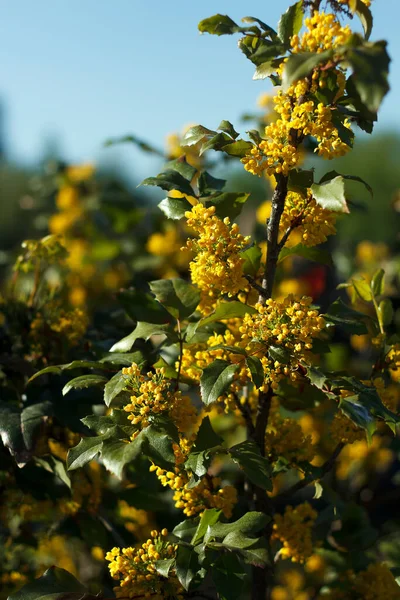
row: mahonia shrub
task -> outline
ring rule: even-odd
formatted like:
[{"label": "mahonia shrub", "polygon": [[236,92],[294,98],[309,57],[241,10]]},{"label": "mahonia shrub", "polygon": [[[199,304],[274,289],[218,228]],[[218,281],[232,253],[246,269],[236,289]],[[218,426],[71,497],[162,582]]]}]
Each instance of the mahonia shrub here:
[{"label": "mahonia shrub", "polygon": [[[244,17],[242,26],[220,13],[200,22],[199,32],[215,35],[239,35],[239,48],[255,67],[254,79],[271,81],[274,91],[259,101],[263,112],[245,140],[227,120],[214,130],[198,124],[168,138],[165,168],[159,175],[145,179],[142,185],[159,187],[168,194],[158,205],[165,220],[146,239],[147,271],[124,264],[117,242],[108,246],[107,261],[97,265],[105,280],[97,291],[90,236],[84,228],[90,216],[91,167],[67,168],[59,182],[49,238],[25,243],[7,297],[1,299],[2,345],[14,343],[12,360],[5,361],[0,380],[5,399],[0,424],[6,468],[2,470],[2,583],[11,600],[101,598],[302,600],[400,600],[398,521],[390,502],[398,500],[398,449],[400,342],[392,299],[398,294],[396,260],[385,245],[376,248],[366,241],[357,248],[353,270],[324,298],[326,270],[333,265],[331,253],[320,245],[332,241],[340,218],[350,219],[349,181],[373,190],[356,174],[343,174],[331,169],[318,179],[309,164],[310,154],[325,162],[350,153],[357,128],[371,133],[388,86],[389,58],[384,41],[370,42],[373,24],[369,0],[326,0],[299,0],[282,15],[276,30],[258,18]],[[206,171],[218,163],[215,156],[238,162],[242,169],[265,181],[266,200],[255,210],[256,234],[243,235],[238,218],[251,194],[225,190],[226,181]],[[106,287],[111,290],[132,283],[117,294],[120,305],[98,321],[94,307]],[[318,263],[309,278],[296,273],[297,260]],[[346,345],[349,361],[335,361],[335,347]],[[54,289],[51,273],[59,268],[64,286]],[[129,137],[146,151],[157,152],[145,143]]]}]

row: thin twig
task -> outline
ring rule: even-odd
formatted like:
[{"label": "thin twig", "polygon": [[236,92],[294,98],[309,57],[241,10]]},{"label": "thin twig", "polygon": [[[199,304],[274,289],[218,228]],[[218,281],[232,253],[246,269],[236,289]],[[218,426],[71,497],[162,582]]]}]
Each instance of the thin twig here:
[{"label": "thin twig", "polygon": [[254,426],[252,421],[251,414],[249,408],[247,404],[243,405],[240,401],[240,400],[237,394],[233,394],[235,402],[235,403],[237,407],[241,413],[246,423],[247,430],[250,437],[253,437],[254,433]]}]

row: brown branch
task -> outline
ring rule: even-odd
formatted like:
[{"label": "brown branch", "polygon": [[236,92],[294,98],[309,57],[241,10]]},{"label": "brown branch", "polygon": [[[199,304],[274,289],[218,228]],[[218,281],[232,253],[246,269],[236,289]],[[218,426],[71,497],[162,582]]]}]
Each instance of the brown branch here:
[{"label": "brown branch", "polygon": [[339,442],[336,447],[332,454],[322,466],[319,476],[309,479],[310,478],[305,478],[299,481],[287,490],[276,496],[274,500],[275,504],[292,496],[302,489],[313,483],[319,479],[322,479],[333,467],[341,451],[345,445],[343,442]]},{"label": "brown branch", "polygon": [[235,403],[238,409],[241,413],[246,423],[247,431],[249,436],[252,437],[254,436],[254,427],[250,411],[247,402],[244,406],[240,401],[240,400],[237,394],[233,394]]},{"label": "brown branch", "polygon": [[261,287],[265,290],[265,294],[260,294],[259,299],[259,303],[265,304],[266,300],[272,296],[274,282],[278,258],[280,249],[278,241],[280,220],[283,212],[287,194],[288,182],[288,177],[281,174],[276,174],[276,187],[272,199],[272,209],[271,216],[268,220],[267,229],[267,257],[264,274]]}]

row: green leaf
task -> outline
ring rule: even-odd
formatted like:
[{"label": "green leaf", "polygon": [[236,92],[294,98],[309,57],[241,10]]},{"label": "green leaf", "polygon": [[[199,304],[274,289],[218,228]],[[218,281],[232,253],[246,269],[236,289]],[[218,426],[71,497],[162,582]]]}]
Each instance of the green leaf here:
[{"label": "green leaf", "polygon": [[271,518],[264,513],[252,511],[247,513],[242,517],[236,521],[229,523],[217,523],[214,525],[209,527],[204,537],[204,541],[207,543],[212,540],[217,539],[222,539],[232,532],[239,532],[250,535],[259,532],[270,522]]},{"label": "green leaf", "polygon": [[23,409],[21,413],[21,430],[25,446],[29,451],[33,449],[37,437],[41,430],[43,424],[49,417],[53,416],[53,406],[52,402],[48,400],[31,405]]},{"label": "green leaf", "polygon": [[176,574],[179,581],[185,590],[189,590],[191,583],[200,569],[200,566],[198,560],[198,555],[189,547],[180,545],[178,548],[176,558]]},{"label": "green leaf", "polygon": [[197,517],[193,519],[186,519],[180,523],[173,529],[172,533],[178,538],[188,542],[192,539],[196,532],[201,518]]},{"label": "green leaf", "polygon": [[295,255],[300,256],[308,260],[329,266],[333,265],[332,257],[329,251],[313,247],[304,246],[303,244],[298,244],[291,247],[284,247],[279,254],[278,263],[282,262],[286,257]]},{"label": "green leaf", "polygon": [[281,59],[277,59],[273,58],[258,65],[253,75],[253,80],[262,80],[270,76],[275,73],[281,62]]},{"label": "green leaf", "polygon": [[379,318],[383,326],[386,327],[390,325],[393,319],[394,313],[392,302],[389,299],[385,298],[379,304],[378,308]]},{"label": "green leaf", "polygon": [[311,384],[322,391],[325,388],[328,378],[318,367],[308,366],[306,369],[308,378]]},{"label": "green leaf", "polygon": [[355,7],[350,9],[356,13],[360,20],[364,31],[365,38],[368,40],[372,31],[373,23],[373,17],[371,11],[367,5],[361,0],[353,0]]},{"label": "green leaf", "polygon": [[240,253],[240,257],[245,260],[242,266],[243,270],[243,273],[255,277],[259,270],[261,262],[262,252],[259,246],[255,244],[246,250]]},{"label": "green leaf", "polygon": [[185,156],[182,156],[174,160],[168,162],[165,166],[167,170],[171,169],[178,172],[183,177],[189,182],[193,179],[197,172],[197,169],[188,163]]},{"label": "green leaf", "polygon": [[289,191],[293,191],[305,195],[307,191],[311,187],[314,182],[314,170],[296,169],[289,170],[288,189]]},{"label": "green leaf", "polygon": [[326,314],[322,315],[326,321],[330,322],[340,327],[346,331],[346,333],[361,335],[368,333],[368,330],[365,324],[365,320],[369,318],[368,316],[355,310],[344,304],[342,300],[339,297],[328,309]]},{"label": "green leaf", "polygon": [[107,378],[103,376],[99,375],[91,374],[93,375],[85,375],[77,377],[71,380],[64,386],[62,390],[62,394],[65,395],[71,390],[84,389],[94,386],[99,385],[103,386],[107,382]]},{"label": "green leaf", "polygon": [[264,22],[257,18],[251,16],[247,16],[240,19],[244,23],[256,23],[260,26],[262,30],[266,32],[271,39],[271,40],[276,41],[278,40],[278,36],[275,30],[268,25]]},{"label": "green leaf", "polygon": [[203,20],[198,24],[198,28],[201,33],[207,33],[220,36],[221,35],[232,34],[238,31],[238,26],[230,17],[226,15],[217,14],[213,16]]},{"label": "green leaf", "polygon": [[67,473],[65,467],[64,462],[50,455],[50,456],[39,457],[35,457],[35,463],[39,465],[47,471],[54,474],[56,476],[71,490],[71,482],[70,478]]},{"label": "green leaf", "polygon": [[228,553],[224,552],[219,555],[217,560],[214,564],[211,571],[212,578],[218,593],[218,598],[222,600],[237,600],[241,595],[244,589],[246,576],[244,567],[238,556],[234,553]]},{"label": "green leaf", "polygon": [[364,186],[371,196],[372,199],[373,195],[373,189],[365,180],[358,176],[354,175],[348,175],[339,173],[334,170],[326,173],[321,179],[320,184],[331,180],[337,177],[341,177],[345,180],[359,182]]},{"label": "green leaf", "polygon": [[358,395],[342,398],[339,403],[339,407],[344,414],[356,425],[367,431],[369,438],[376,431],[376,424],[373,417],[365,406],[362,405],[358,400]]},{"label": "green leaf", "polygon": [[149,459],[162,468],[170,470],[175,463],[175,456],[173,450],[173,443],[179,443],[179,437],[177,428],[169,419],[159,416],[154,418],[152,424],[141,432],[144,434],[143,452]]},{"label": "green leaf", "polygon": [[181,279],[163,279],[150,282],[150,288],[153,293],[160,304],[164,306],[169,313],[176,318],[184,319],[190,316],[196,309],[200,301],[200,292],[195,286]]},{"label": "green leaf", "polygon": [[115,439],[104,440],[101,450],[101,455],[102,461],[106,469],[115,475],[120,479],[122,478],[124,468],[128,463],[132,462],[141,455],[145,437],[144,429],[132,442],[128,443],[122,440]]},{"label": "green leaf", "polygon": [[59,375],[65,370],[84,369],[88,368],[90,369],[109,370],[109,368],[101,362],[88,361],[80,360],[76,360],[66,364],[51,366],[45,368],[41,370],[36,373],[29,379],[28,383],[32,382],[36,378],[45,374],[54,374]]},{"label": "green leaf", "polygon": [[380,296],[384,294],[385,282],[385,271],[382,269],[378,269],[374,274],[371,281],[371,285],[372,293],[376,296]]},{"label": "green leaf", "polygon": [[231,301],[233,302],[219,303],[215,311],[208,316],[204,318],[199,321],[198,326],[203,326],[219,321],[224,320],[228,320],[234,318],[239,318],[243,317],[246,313],[254,314],[258,311],[256,309],[248,305],[242,303],[238,301]]},{"label": "green leaf", "polygon": [[371,302],[373,298],[371,288],[369,284],[366,280],[362,279],[352,279],[352,283],[355,290],[357,294],[363,301],[367,302]]},{"label": "green leaf", "polygon": [[126,312],[132,320],[138,322],[138,321],[152,323],[164,324],[172,320],[168,313],[154,298],[150,293],[146,293],[130,288],[119,292],[117,296],[118,300]]},{"label": "green leaf", "polygon": [[205,127],[201,125],[197,125],[188,129],[188,130],[184,136],[182,142],[182,146],[191,146],[197,144],[205,138],[209,138],[215,136],[216,132]]},{"label": "green leaf", "polygon": [[240,365],[230,364],[224,360],[217,359],[203,370],[200,382],[201,397],[204,404],[209,405],[218,400],[218,398],[227,392],[233,382],[235,373],[236,373]]},{"label": "green leaf", "polygon": [[80,440],[79,444],[68,451],[67,460],[67,466],[68,470],[74,470],[83,466],[96,457],[102,451],[103,442],[106,438],[111,436],[113,432],[108,431],[106,434],[100,436],[83,438]]},{"label": "green leaf", "polygon": [[364,106],[371,112],[377,112],[384,97],[389,90],[388,75],[390,59],[386,51],[387,42],[383,41],[379,41],[374,43],[366,42],[363,44],[351,48],[346,52],[345,59],[353,69],[353,74],[350,79],[356,90]]},{"label": "green leaf", "polygon": [[104,401],[107,406],[111,406],[110,405],[113,400],[119,393],[125,389],[129,377],[122,374],[122,370],[113,376],[106,384],[104,388]]},{"label": "green leaf", "polygon": [[233,461],[237,463],[244,472],[246,477],[254,484],[262,489],[272,491],[271,471],[269,463],[267,459],[261,455],[258,445],[253,440],[247,440],[230,448],[229,452]]},{"label": "green leaf", "polygon": [[272,345],[268,347],[268,355],[272,360],[277,361],[283,364],[289,364],[290,360],[290,354],[287,349],[284,348],[280,346],[274,346]]},{"label": "green leaf", "polygon": [[221,449],[220,445],[222,440],[213,430],[208,416],[202,422],[197,435],[196,440],[191,450],[185,463],[185,468],[194,474],[194,483],[198,482],[198,479],[205,475],[211,463],[214,454]]},{"label": "green leaf", "polygon": [[239,135],[239,133],[235,131],[234,127],[233,126],[229,121],[223,119],[217,129],[222,131],[226,133],[235,140]]},{"label": "green leaf", "polygon": [[215,178],[207,172],[205,171],[200,174],[198,181],[198,186],[200,197],[208,196],[214,194],[218,191],[221,191],[224,187],[227,180]]},{"label": "green leaf", "polygon": [[199,543],[203,538],[209,526],[213,526],[216,522],[217,523],[221,514],[221,510],[213,509],[206,509],[201,516],[200,521],[194,534],[190,542],[193,546]]},{"label": "green leaf", "polygon": [[129,353],[110,353],[101,359],[101,362],[118,366],[131,366],[132,363],[137,363],[135,364],[142,365],[145,361],[143,354],[139,351]]},{"label": "green leaf", "polygon": [[286,45],[284,46],[290,47],[291,38],[299,32],[302,26],[303,18],[303,4],[302,0],[300,0],[293,5],[289,7],[287,11],[282,15],[278,25],[278,33],[280,40]]},{"label": "green leaf", "polygon": [[282,85],[285,92],[292,83],[309,75],[314,68],[328,61],[333,56],[333,50],[327,50],[318,54],[312,53],[299,53],[291,55],[285,65]]},{"label": "green leaf", "polygon": [[202,421],[197,434],[193,449],[197,451],[201,451],[206,450],[212,448],[216,446],[220,446],[223,440],[219,435],[215,433],[212,427],[209,417],[205,417]]},{"label": "green leaf", "polygon": [[186,198],[177,198],[167,197],[158,204],[158,206],[168,219],[178,220],[182,219],[187,211],[191,211],[192,206]]},{"label": "green leaf", "polygon": [[250,195],[249,193],[231,192],[225,192],[208,197],[206,203],[207,206],[216,206],[215,214],[220,218],[229,217],[231,220],[236,218],[241,212]]},{"label": "green leaf", "polygon": [[263,367],[260,359],[254,356],[246,356],[246,364],[250,372],[252,380],[256,388],[260,388],[264,383],[265,376]]},{"label": "green leaf", "polygon": [[245,536],[242,532],[235,531],[228,534],[223,541],[223,545],[229,549],[238,551],[244,559],[246,563],[261,568],[271,563],[270,562],[267,545],[265,540],[261,538],[257,539]]},{"label": "green leaf", "polygon": [[180,192],[189,196],[195,196],[193,189],[185,177],[175,170],[171,169],[167,169],[155,177],[149,177],[142,181],[141,185],[150,186],[155,186],[167,191],[175,190]]},{"label": "green leaf", "polygon": [[142,322],[138,322],[134,331],[130,334],[116,343],[111,347],[110,352],[122,352],[130,350],[136,340],[141,338],[147,340],[154,335],[167,335],[171,338],[173,332],[170,324],[158,324]]},{"label": "green leaf", "polygon": [[231,143],[225,144],[221,147],[221,150],[231,156],[243,158],[245,156],[250,152],[253,147],[252,142],[247,141],[239,139]]},{"label": "green leaf", "polygon": [[154,561],[154,565],[156,569],[157,573],[158,573],[163,577],[168,578],[169,574],[169,573],[175,562],[175,561],[174,557],[170,559],[163,559]]},{"label": "green leaf", "polygon": [[337,176],[330,180],[319,184],[314,183],[311,187],[312,194],[317,203],[324,208],[331,211],[349,213],[345,195],[345,191],[344,178],[341,176]]},{"label": "green leaf", "polygon": [[8,600],[58,600],[64,597],[70,600],[80,600],[83,596],[88,600],[94,599],[94,596],[86,594],[87,590],[85,586],[78,581],[74,576],[65,570],[57,567],[49,567],[41,577],[23,587],[9,596]]}]

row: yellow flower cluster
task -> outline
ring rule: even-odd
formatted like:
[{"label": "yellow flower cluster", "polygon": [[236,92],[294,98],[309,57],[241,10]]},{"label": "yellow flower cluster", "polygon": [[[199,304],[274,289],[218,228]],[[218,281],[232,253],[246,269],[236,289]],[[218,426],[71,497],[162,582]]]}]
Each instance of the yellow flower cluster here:
[{"label": "yellow flower cluster", "polygon": [[174,471],[167,471],[155,465],[150,466],[150,471],[154,471],[163,486],[167,486],[174,490],[174,494],[173,498],[176,507],[183,510],[184,514],[190,517],[196,516],[203,513],[205,509],[216,508],[222,511],[226,518],[232,517],[232,510],[237,501],[237,490],[232,486],[220,487],[221,482],[220,478],[207,475],[201,478],[199,484],[194,487],[188,487],[189,480],[189,476],[184,467],[184,463],[190,450],[191,443],[186,439],[182,437],[180,445],[174,443],[173,447],[176,461]]},{"label": "yellow flower cluster", "polygon": [[[329,70],[329,76],[336,79],[337,92],[331,106],[310,98],[309,94],[316,92],[318,88],[324,88],[327,84],[328,71],[315,68],[311,77],[294,82],[285,93],[280,91],[274,99],[275,107],[278,118],[265,127],[265,138],[259,144],[254,146],[242,160],[245,169],[253,174],[258,175],[265,173],[270,176],[276,174],[288,175],[289,171],[297,166],[301,160],[299,147],[305,136],[312,136],[318,142],[315,152],[327,159],[343,156],[351,148],[340,138],[337,126],[334,122],[335,111],[333,110],[335,101],[343,94],[346,82],[344,72],[333,66]],[[292,52],[322,52],[345,44],[351,35],[349,26],[342,27],[334,14],[315,11],[312,17],[305,19],[306,30],[301,39],[296,35],[291,38]],[[343,126],[350,129],[350,120],[344,119]],[[281,76],[285,63],[277,69]]]},{"label": "yellow flower cluster", "polygon": [[296,167],[300,161],[300,153],[293,141],[293,137],[291,131],[292,127],[288,123],[280,119],[265,128],[265,135],[266,139],[260,142],[259,145],[254,145],[249,154],[243,157],[241,161],[244,165],[245,170],[255,175],[261,175],[265,172],[269,176],[280,173],[287,176],[290,170]]},{"label": "yellow flower cluster", "polygon": [[[336,0],[339,4],[348,5],[354,4],[354,0]],[[368,7],[370,7],[371,3],[371,0],[360,0]]]},{"label": "yellow flower cluster", "polygon": [[337,462],[336,476],[342,480],[351,477],[353,487],[364,485],[368,477],[373,473],[381,473],[387,470],[394,459],[394,452],[385,446],[385,438],[375,434],[370,445],[365,439],[347,445],[342,451]]},{"label": "yellow flower cluster", "polygon": [[198,285],[205,297],[203,309],[210,311],[210,306],[221,296],[225,294],[229,297],[235,296],[238,292],[246,288],[247,283],[243,276],[242,266],[244,261],[239,254],[244,250],[250,239],[241,235],[237,223],[231,224],[228,217],[222,220],[215,215],[215,207],[206,208],[201,204],[196,204],[192,210],[185,213],[188,225],[199,235],[198,239],[189,239],[185,247],[195,252],[196,256],[190,264],[191,277],[194,284]]},{"label": "yellow flower cluster", "polygon": [[[284,375],[296,382],[299,361],[306,358],[308,351],[312,348],[313,338],[318,337],[325,326],[325,321],[318,313],[318,311],[310,307],[312,301],[310,297],[298,297],[290,295],[281,302],[269,298],[264,305],[256,304],[257,314],[245,314],[240,331],[248,353],[258,355],[263,366],[265,377],[265,388],[270,384],[275,390],[279,381]],[[279,347],[285,354],[285,359],[281,361],[266,356],[266,352],[271,347]]]},{"label": "yellow flower cluster", "polygon": [[334,212],[323,208],[316,202],[309,189],[307,196],[305,197],[295,192],[288,192],[286,199],[285,206],[280,223],[280,230],[284,232],[291,226],[301,237],[301,242],[306,246],[311,247],[325,242],[328,236],[336,233],[335,225],[337,216]]},{"label": "yellow flower cluster", "polygon": [[[148,426],[150,422],[149,417],[155,414],[168,413],[180,432],[185,433],[195,424],[197,417],[197,413],[188,396],[182,396],[180,390],[171,390],[171,381],[165,378],[165,368],[156,369],[154,373],[148,371],[147,376],[142,374],[138,365],[134,362],[132,366],[122,369],[122,374],[130,377],[126,384],[126,389],[132,393],[130,398],[131,402],[124,406],[124,410],[129,413],[128,418],[132,423],[142,429]],[[133,437],[137,436],[136,432]]]},{"label": "yellow flower cluster", "polygon": [[283,515],[275,514],[274,521],[272,538],[280,541],[283,545],[280,554],[283,558],[289,558],[294,562],[304,563],[313,553],[312,530],[317,517],[317,513],[307,501],[294,508],[291,506],[287,506]]},{"label": "yellow flower cluster", "polygon": [[267,431],[265,436],[266,454],[270,456],[272,460],[277,460],[281,455],[291,463],[296,463],[302,461],[306,461],[311,462],[315,454],[315,449],[312,443],[312,439],[310,435],[304,435],[303,431],[299,423],[294,419],[288,418],[284,418],[280,415],[278,398],[274,397],[271,404],[270,413]]},{"label": "yellow flower cluster", "polygon": [[291,36],[291,45],[293,53],[306,52],[319,53],[328,50],[334,49],[347,43],[352,33],[349,25],[342,27],[338,19],[334,14],[314,11],[313,15],[305,19],[304,23],[306,30],[300,39],[298,35]]},{"label": "yellow flower cluster", "polygon": [[75,554],[72,547],[69,546],[67,537],[61,535],[45,536],[41,538],[38,545],[37,552],[41,565],[40,571],[44,571],[48,566],[53,565],[66,570],[76,576],[77,574],[77,567],[73,557]]},{"label": "yellow flower cluster", "polygon": [[155,561],[173,559],[176,555],[177,547],[166,540],[169,531],[164,528],[161,532],[151,531],[151,537],[138,549],[130,547],[121,549],[116,547],[106,554],[106,560],[110,562],[109,567],[110,573],[113,579],[119,580],[119,586],[113,588],[117,598],[136,598],[140,597],[161,600],[167,598],[171,600],[183,600],[183,589],[176,576],[175,570],[171,569],[167,578],[158,573],[155,565]]}]

